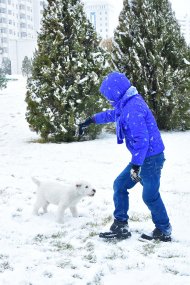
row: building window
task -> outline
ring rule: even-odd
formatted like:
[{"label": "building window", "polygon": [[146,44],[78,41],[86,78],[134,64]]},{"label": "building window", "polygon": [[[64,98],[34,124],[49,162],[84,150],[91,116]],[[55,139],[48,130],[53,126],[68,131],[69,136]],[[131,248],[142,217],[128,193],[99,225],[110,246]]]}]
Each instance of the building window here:
[{"label": "building window", "polygon": [[25,32],[21,32],[21,37],[23,38],[27,37],[27,33]]},{"label": "building window", "polygon": [[96,28],[96,13],[95,12],[91,12],[90,15],[90,20],[94,27]]},{"label": "building window", "polygon": [[4,53],[8,53],[8,48],[4,47],[3,49],[2,47],[2,52]]},{"label": "building window", "polygon": [[25,10],[25,5],[21,4],[20,5],[20,10]]},{"label": "building window", "polygon": [[3,43],[7,43],[7,38],[1,38],[1,42]]},{"label": "building window", "polygon": [[6,8],[0,8],[0,13],[6,13]]},{"label": "building window", "polygon": [[20,14],[20,19],[25,19],[26,17],[26,15],[24,14]]},{"label": "building window", "polygon": [[5,18],[0,18],[0,23],[7,23],[7,19]]},{"label": "building window", "polygon": [[2,28],[0,29],[1,33],[7,33],[7,29],[6,28]]},{"label": "building window", "polygon": [[26,24],[24,23],[20,23],[20,28],[26,28]]}]

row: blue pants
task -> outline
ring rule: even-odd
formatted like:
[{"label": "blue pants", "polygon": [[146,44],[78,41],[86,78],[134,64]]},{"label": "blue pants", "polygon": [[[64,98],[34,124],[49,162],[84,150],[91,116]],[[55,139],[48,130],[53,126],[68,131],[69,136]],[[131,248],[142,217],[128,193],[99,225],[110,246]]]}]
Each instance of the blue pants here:
[{"label": "blue pants", "polygon": [[[165,159],[163,153],[157,155],[146,158],[141,168],[140,177],[141,175],[143,190],[142,197],[144,202],[150,210],[152,216],[152,220],[156,227],[166,234],[171,234],[171,227],[167,213],[159,192],[161,172]],[[129,217],[128,218],[129,200],[129,194],[128,190],[134,187],[136,183],[130,178],[131,162],[121,173],[116,179],[113,186],[114,190],[114,200],[115,208],[114,215],[115,219],[122,221],[127,221]]]}]

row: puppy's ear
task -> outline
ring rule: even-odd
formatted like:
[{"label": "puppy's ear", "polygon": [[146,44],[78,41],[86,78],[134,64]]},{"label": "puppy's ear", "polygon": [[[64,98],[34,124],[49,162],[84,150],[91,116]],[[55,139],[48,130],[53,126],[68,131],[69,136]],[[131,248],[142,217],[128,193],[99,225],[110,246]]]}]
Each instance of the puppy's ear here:
[{"label": "puppy's ear", "polygon": [[76,187],[79,188],[83,185],[81,184],[76,184]]}]

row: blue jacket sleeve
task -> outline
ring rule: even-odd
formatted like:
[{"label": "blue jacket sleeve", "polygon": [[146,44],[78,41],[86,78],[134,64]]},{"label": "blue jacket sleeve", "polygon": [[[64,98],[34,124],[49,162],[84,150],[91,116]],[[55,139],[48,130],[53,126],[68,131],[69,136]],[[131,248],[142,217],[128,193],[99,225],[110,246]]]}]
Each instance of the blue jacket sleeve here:
[{"label": "blue jacket sleeve", "polygon": [[93,116],[93,120],[94,120],[96,124],[104,124],[108,123],[115,122],[115,110],[106,110],[106,111],[98,113]]}]

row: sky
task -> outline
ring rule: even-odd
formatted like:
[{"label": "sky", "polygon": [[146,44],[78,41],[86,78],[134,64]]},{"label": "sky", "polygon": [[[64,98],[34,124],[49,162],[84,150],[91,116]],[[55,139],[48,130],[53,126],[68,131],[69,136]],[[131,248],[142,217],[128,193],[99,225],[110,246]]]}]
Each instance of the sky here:
[{"label": "sky", "polygon": [[[178,15],[183,15],[188,13],[190,16],[190,0],[171,0],[172,6],[177,16]],[[115,7],[116,11],[118,11],[122,9],[122,6],[123,0],[109,0],[111,4],[112,3]]]},{"label": "sky", "polygon": [[172,6],[176,13],[176,15],[182,15],[189,14],[190,16],[190,0],[171,0]]}]

